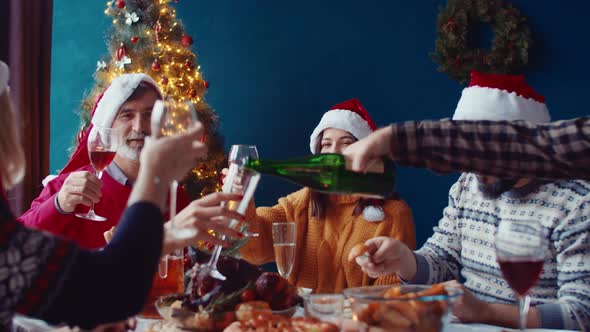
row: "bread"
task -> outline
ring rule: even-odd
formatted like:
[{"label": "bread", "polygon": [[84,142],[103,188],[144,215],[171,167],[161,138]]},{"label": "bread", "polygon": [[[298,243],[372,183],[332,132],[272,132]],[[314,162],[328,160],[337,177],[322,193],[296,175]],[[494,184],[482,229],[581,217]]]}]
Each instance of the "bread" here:
[{"label": "bread", "polygon": [[349,262],[353,262],[357,257],[364,255],[368,253],[369,248],[364,245],[364,243],[360,243],[360,244],[355,245],[351,250],[348,256],[348,260]]}]

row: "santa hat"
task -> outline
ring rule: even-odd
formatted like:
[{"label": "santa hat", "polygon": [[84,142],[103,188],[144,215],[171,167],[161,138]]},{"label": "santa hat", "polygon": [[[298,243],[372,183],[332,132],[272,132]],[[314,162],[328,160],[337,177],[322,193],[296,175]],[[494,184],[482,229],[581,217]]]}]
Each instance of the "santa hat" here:
[{"label": "santa hat", "polygon": [[[358,99],[355,98],[332,106],[322,117],[319,124],[315,128],[310,137],[310,146],[311,152],[315,154],[320,152],[316,150],[319,137],[323,131],[328,128],[334,128],[344,130],[350,133],[357,139],[361,139],[367,136],[377,129],[377,127],[363,106]],[[366,206],[363,210],[362,214],[364,219],[371,222],[375,222],[384,220],[384,213],[383,209],[376,199],[372,204]]]},{"label": "santa hat", "polygon": [[2,61],[0,61],[0,95],[2,95],[6,89],[8,85],[9,75],[9,69],[7,65],[7,64]]},{"label": "santa hat", "polygon": [[310,137],[310,149],[312,153],[319,153],[316,151],[318,138],[323,131],[328,128],[334,128],[344,130],[350,132],[353,136],[359,140],[367,136],[377,129],[375,124],[364,107],[363,106],[358,99],[354,98],[333,106],[324,114],[319,123],[313,131]]},{"label": "santa hat", "polygon": [[123,74],[112,81],[105,91],[99,96],[93,110],[91,123],[86,130],[84,136],[79,142],[77,147],[71,158],[64,168],[61,170],[60,174],[71,172],[90,164],[87,147],[87,139],[93,125],[104,127],[111,127],[120,108],[134,92],[141,82],[145,82],[151,85],[161,98],[162,94],[154,80],[148,75],[141,73],[135,73],[133,74]]},{"label": "santa hat", "polygon": [[464,89],[453,116],[453,120],[475,120],[510,121],[523,120],[535,123],[550,122],[550,116],[545,103],[545,98],[533,90],[525,81],[522,75],[485,74],[474,71],[471,71],[471,81],[469,87]]}]

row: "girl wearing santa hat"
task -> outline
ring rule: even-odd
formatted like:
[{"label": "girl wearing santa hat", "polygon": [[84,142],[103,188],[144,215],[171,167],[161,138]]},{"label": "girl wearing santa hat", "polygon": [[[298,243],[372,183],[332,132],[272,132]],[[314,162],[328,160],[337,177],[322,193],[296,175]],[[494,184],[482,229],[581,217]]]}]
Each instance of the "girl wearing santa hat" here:
[{"label": "girl wearing santa hat", "polygon": [[[397,196],[384,200],[365,199],[349,195],[332,195],[315,192],[308,188],[304,188],[278,200],[278,204],[272,207],[255,207],[252,203],[245,215],[251,231],[259,233],[260,237],[252,238],[240,251],[245,259],[257,265],[274,261],[273,245],[271,228],[272,223],[293,221],[297,222],[297,237],[295,263],[289,278],[291,283],[300,287],[313,289],[317,293],[340,293],[344,288],[368,285],[397,283],[399,278],[394,274],[373,278],[365,274],[357,264],[348,260],[348,254],[354,246],[376,236],[387,236],[395,238],[411,247],[415,247],[415,233],[411,211],[408,205]],[[310,137],[310,148],[312,153],[341,153],[346,147],[376,130],[376,126],[365,109],[356,98],[336,105],[325,113]]]}]

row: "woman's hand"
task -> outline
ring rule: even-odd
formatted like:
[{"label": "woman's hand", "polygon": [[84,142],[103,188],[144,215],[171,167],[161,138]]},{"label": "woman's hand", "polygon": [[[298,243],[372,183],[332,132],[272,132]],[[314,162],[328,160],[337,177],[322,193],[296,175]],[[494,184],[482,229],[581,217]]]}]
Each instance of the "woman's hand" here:
[{"label": "woman's hand", "polygon": [[170,222],[165,223],[165,237],[163,255],[167,254],[190,245],[194,245],[199,241],[206,241],[214,245],[219,245],[226,246],[230,244],[210,234],[208,230],[213,230],[216,234],[225,235],[231,238],[242,238],[242,234],[228,226],[232,219],[244,221],[244,217],[238,213],[221,206],[221,202],[235,201],[243,199],[241,195],[227,193],[217,192],[208,195],[192,202],[184,209],[178,213],[175,219],[175,227],[179,229],[186,229],[193,232],[193,236],[187,239],[178,239],[173,236],[170,231]]},{"label": "woman's hand", "polygon": [[356,258],[356,262],[369,277],[374,278],[390,274],[397,273],[404,279],[409,280],[413,279],[416,273],[416,262],[413,253],[405,244],[398,240],[388,237],[381,236],[373,238],[366,241],[364,245],[367,249],[367,256],[360,256]]}]

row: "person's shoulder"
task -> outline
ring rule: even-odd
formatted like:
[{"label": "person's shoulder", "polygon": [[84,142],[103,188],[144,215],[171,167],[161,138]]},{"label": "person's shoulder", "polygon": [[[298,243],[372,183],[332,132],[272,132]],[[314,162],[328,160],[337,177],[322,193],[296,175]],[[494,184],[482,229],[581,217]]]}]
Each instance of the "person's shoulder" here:
[{"label": "person's shoulder", "polygon": [[281,199],[286,199],[292,202],[303,202],[310,199],[311,194],[311,189],[306,187],[289,194]]},{"label": "person's shoulder", "polygon": [[540,192],[545,192],[553,196],[560,197],[566,197],[568,201],[574,204],[580,204],[590,202],[590,182],[588,181],[577,179],[571,179],[567,180],[560,180],[551,182],[547,182],[540,186],[539,189]]}]

